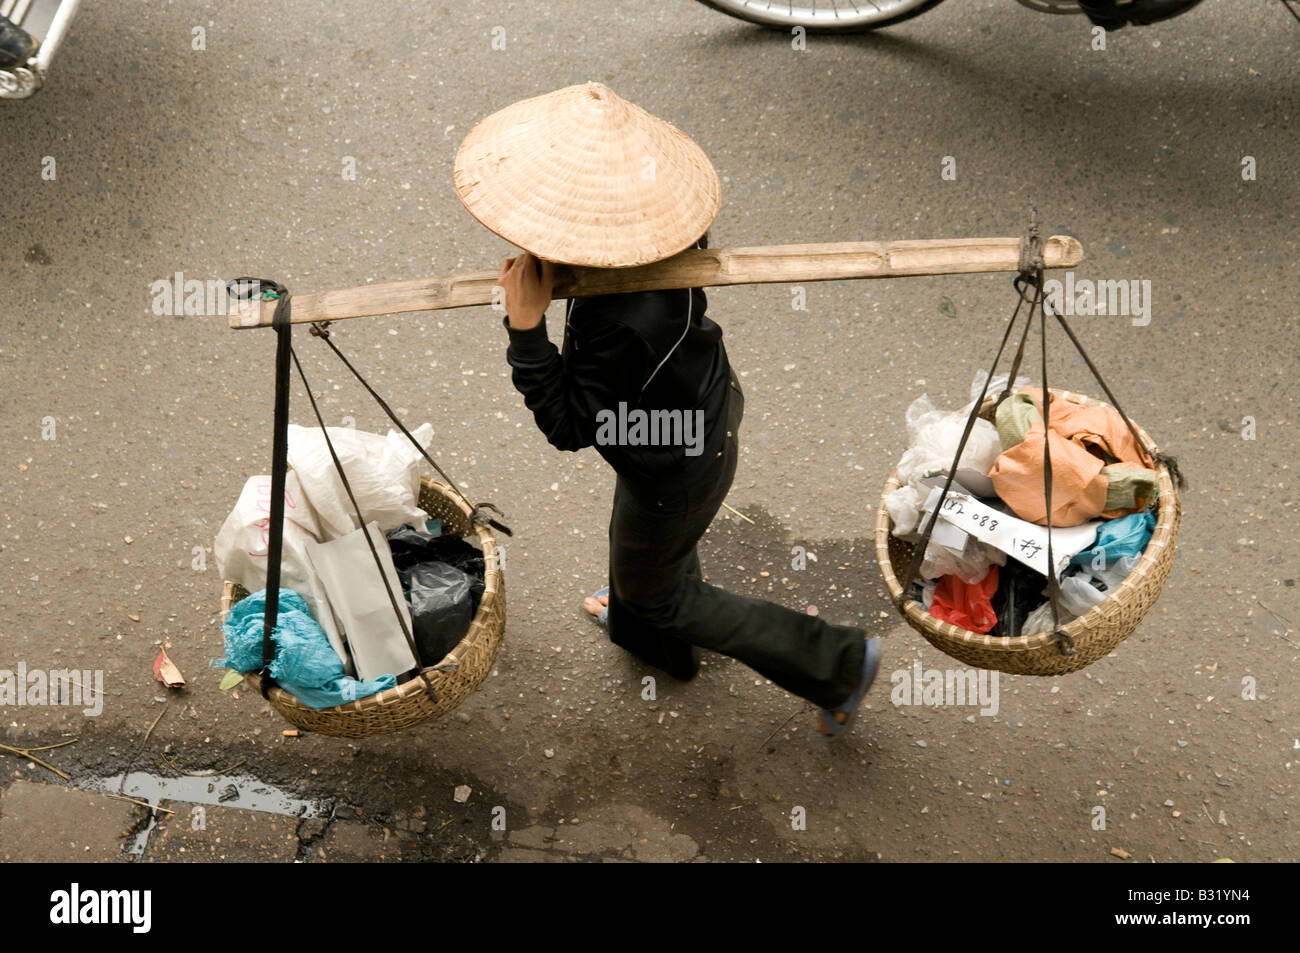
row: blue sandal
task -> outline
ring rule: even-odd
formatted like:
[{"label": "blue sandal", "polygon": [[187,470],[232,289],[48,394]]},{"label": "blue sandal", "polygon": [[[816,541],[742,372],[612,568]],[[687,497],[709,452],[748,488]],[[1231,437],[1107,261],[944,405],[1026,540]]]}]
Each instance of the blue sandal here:
[{"label": "blue sandal", "polygon": [[[606,604],[598,616],[593,616],[600,625],[608,627],[608,614],[609,608]],[[608,596],[610,591],[608,585],[594,593],[592,597],[598,599],[602,596]]]},{"label": "blue sandal", "polygon": [[[863,663],[862,676],[856,689],[845,702],[833,709],[820,709],[819,714],[821,733],[831,740],[840,737],[851,727],[861,702],[876,676],[882,654],[881,639],[877,637],[866,640]],[[846,713],[848,717],[842,725],[837,720],[834,715],[840,712]]]}]

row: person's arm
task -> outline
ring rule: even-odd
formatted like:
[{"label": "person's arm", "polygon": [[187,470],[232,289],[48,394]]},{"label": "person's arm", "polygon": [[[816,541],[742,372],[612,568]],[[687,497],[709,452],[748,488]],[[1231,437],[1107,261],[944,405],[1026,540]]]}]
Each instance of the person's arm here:
[{"label": "person's arm", "polygon": [[505,290],[507,316],[504,322],[511,338],[506,358],[512,369],[512,381],[548,442],[558,449],[573,451],[594,445],[598,425],[595,414],[605,409],[617,412],[618,402],[632,400],[646,357],[643,343],[627,328],[612,322],[583,337],[582,344],[566,362],[546,333],[544,314],[552,290],[552,265],[542,261],[539,277],[535,258],[527,253],[504,263],[499,281]]}]

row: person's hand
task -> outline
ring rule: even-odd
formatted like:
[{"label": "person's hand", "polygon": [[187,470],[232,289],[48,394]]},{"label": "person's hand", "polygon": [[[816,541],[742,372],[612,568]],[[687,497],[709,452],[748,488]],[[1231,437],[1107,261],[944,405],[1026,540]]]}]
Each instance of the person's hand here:
[{"label": "person's hand", "polygon": [[554,264],[548,261],[538,259],[529,252],[503,261],[498,281],[505,291],[505,306],[511,328],[519,330],[530,330],[539,324],[551,300],[554,277]]}]

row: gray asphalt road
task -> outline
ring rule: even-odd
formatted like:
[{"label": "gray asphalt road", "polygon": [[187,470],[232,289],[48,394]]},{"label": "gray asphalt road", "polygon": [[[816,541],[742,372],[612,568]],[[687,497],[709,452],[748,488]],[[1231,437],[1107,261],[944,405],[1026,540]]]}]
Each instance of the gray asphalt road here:
[{"label": "gray asphalt road", "polygon": [[[103,669],[106,705],[96,719],[65,708],[4,708],[5,744],[77,742],[49,755],[79,778],[120,770],[165,705],[141,767],[164,749],[195,771],[244,760],[257,777],[341,798],[372,817],[434,812],[495,857],[488,808],[506,806],[511,830],[625,821],[690,838],[681,855],[715,859],[1060,860],[1294,860],[1298,721],[1295,486],[1298,113],[1297,24],[1279,4],[1215,1],[1160,27],[1114,34],[1099,52],[1080,18],[1037,15],[1007,0],[956,1],[879,36],[809,39],[806,50],[682,0],[638,5],[581,2],[436,4],[284,2],[86,6],[44,92],[1,109],[7,227],[0,248],[0,631],[3,667]],[[687,686],[659,679],[657,701],[641,699],[643,669],[610,645],[577,604],[602,582],[612,477],[593,451],[565,455],[548,447],[508,381],[500,319],[487,309],[342,324],[336,337],[411,423],[433,422],[436,456],[474,495],[499,502],[510,515],[508,636],[493,677],[451,717],[398,736],[362,742],[288,738],[256,694],[219,692],[219,588],[211,541],[248,475],[268,471],[273,341],[265,332],[230,332],[220,318],[154,315],[153,280],[269,274],[300,292],[494,266],[510,249],[468,217],[449,188],[454,149],[475,120],[514,100],[591,78],[682,127],[709,153],[723,178],[724,206],[711,235],[715,245],[1018,234],[1036,203],[1047,232],[1077,235],[1087,250],[1078,278],[1150,280],[1151,321],[1092,316],[1074,324],[1130,411],[1183,464],[1190,478],[1176,568],[1159,604],[1116,654],[1064,679],[1003,678],[996,717],[969,708],[893,706],[883,679],[846,744],[827,746],[799,701],[719,655]],[[922,392],[955,407],[990,354],[1014,299],[1003,276],[811,284],[804,314],[781,286],[718,289],[709,301],[747,390],[742,459],[729,503],[756,523],[723,516],[701,549],[711,580],[877,627],[887,635],[885,672],[954,665],[888,614],[869,539],[881,485],[904,446],[903,411]],[[300,344],[328,419],[380,431],[384,419],[315,341]],[[190,679],[187,691],[169,698],[150,670],[161,642]],[[1056,334],[1054,385],[1097,392]],[[820,556],[804,575],[787,569],[796,543]],[[39,777],[42,769],[6,758],[3,777]],[[463,811],[451,798],[461,782],[476,790]]]}]

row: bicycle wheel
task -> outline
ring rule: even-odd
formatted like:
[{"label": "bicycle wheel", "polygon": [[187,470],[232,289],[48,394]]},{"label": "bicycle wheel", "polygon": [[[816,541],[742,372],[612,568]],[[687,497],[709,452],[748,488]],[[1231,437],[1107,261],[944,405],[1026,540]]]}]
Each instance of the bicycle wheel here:
[{"label": "bicycle wheel", "polygon": [[801,25],[810,32],[842,33],[863,32],[907,20],[939,4],[943,0],[879,0],[875,2],[855,0],[697,0],[704,5],[734,17],[767,27],[781,30]]},{"label": "bicycle wheel", "polygon": [[1076,0],[1017,0],[1021,5],[1038,12],[1053,14],[1076,15],[1085,12]]}]

